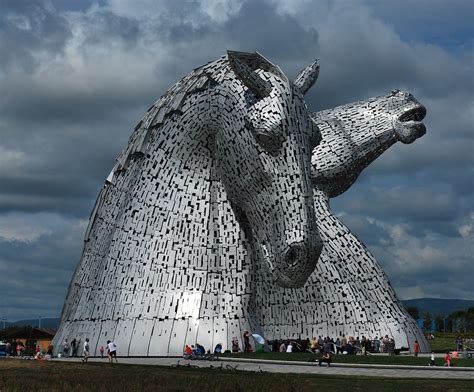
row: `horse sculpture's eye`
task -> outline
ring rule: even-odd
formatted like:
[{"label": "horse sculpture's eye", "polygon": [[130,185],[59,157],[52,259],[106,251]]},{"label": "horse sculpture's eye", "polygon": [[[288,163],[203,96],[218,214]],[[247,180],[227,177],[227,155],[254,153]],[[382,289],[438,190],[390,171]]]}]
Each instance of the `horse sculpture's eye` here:
[{"label": "horse sculpture's eye", "polygon": [[246,92],[245,90],[244,96],[247,109],[248,108],[249,108],[255,104],[258,100],[257,96],[251,90],[247,90]]},{"label": "horse sculpture's eye", "polygon": [[265,147],[269,147],[273,145],[273,140],[272,136],[266,133],[256,133],[255,137],[258,143],[263,146]]},{"label": "horse sculpture's eye", "polygon": [[262,131],[256,131],[255,134],[255,138],[258,144],[263,147],[266,151],[273,154],[278,152],[282,145],[283,140],[281,138],[274,135],[268,132]]},{"label": "horse sculpture's eye", "polygon": [[278,152],[282,145],[284,140],[280,135],[281,133],[281,129],[279,126],[275,126],[274,129],[267,129],[256,127],[253,122],[248,116],[244,117],[245,126],[254,136],[257,143],[266,151],[271,154],[274,154]]}]

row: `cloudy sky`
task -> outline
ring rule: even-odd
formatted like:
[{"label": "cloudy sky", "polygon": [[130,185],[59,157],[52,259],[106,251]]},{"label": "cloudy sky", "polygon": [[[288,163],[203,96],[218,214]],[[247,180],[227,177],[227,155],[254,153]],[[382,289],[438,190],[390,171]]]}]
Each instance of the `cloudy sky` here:
[{"label": "cloudy sky", "polygon": [[300,0],[73,0],[0,0],[0,318],[59,317],[67,286],[78,261],[88,217],[101,186],[139,118],[169,86],[196,67],[219,57],[227,50],[258,51],[278,65],[291,77],[317,57],[322,66],[317,84],[306,97],[309,108],[314,111],[386,93],[395,88],[408,89],[427,107],[427,135],[410,145],[395,145],[362,174],[357,183],[344,195],[332,200],[333,210],[365,242],[382,265],[401,299],[428,297],[473,299],[474,180],[474,133],[473,38],[474,2],[461,0],[350,1]]}]

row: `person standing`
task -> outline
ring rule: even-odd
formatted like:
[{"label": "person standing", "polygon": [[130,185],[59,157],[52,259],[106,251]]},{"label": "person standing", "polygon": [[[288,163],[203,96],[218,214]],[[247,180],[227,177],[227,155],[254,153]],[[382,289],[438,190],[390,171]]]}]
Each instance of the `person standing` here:
[{"label": "person standing", "polygon": [[361,340],[360,343],[361,347],[361,351],[363,355],[366,355],[366,339],[364,335],[363,335]]},{"label": "person standing", "polygon": [[113,362],[113,358],[115,358],[115,361],[118,362],[117,359],[116,353],[117,347],[115,343],[109,340],[107,342],[108,350],[108,354],[109,362],[111,363]]},{"label": "person standing", "polygon": [[104,358],[104,353],[105,349],[104,351],[104,346],[100,346],[99,353],[100,351],[101,358]]},{"label": "person standing", "polygon": [[68,357],[69,355],[69,353],[70,347],[67,339],[65,339],[63,347],[63,352],[65,357]]},{"label": "person standing", "polygon": [[376,353],[380,352],[380,339],[379,341],[378,336],[376,336],[373,342],[374,346],[373,349]]},{"label": "person standing", "polygon": [[340,352],[342,353],[347,345],[347,340],[345,336],[344,334],[340,340]]},{"label": "person standing", "polygon": [[318,347],[317,352],[322,352],[324,341],[320,335],[318,338]]},{"label": "person standing", "polygon": [[436,366],[435,361],[435,356],[434,352],[431,353],[430,362],[430,366]]},{"label": "person standing", "polygon": [[76,346],[77,348],[77,342],[75,338],[71,341],[70,347],[71,345],[71,355],[72,357],[76,357],[77,351]]},{"label": "person standing", "polygon": [[416,340],[415,339],[414,346],[414,356],[417,357],[420,352],[420,345],[418,341]]},{"label": "person standing", "polygon": [[250,332],[247,330],[245,330],[243,334],[244,346],[244,352],[250,352]]},{"label": "person standing", "polygon": [[279,352],[282,353],[282,352],[286,352],[287,348],[285,343],[283,342],[282,342],[279,348]]},{"label": "person standing", "polygon": [[318,343],[316,338],[314,336],[310,341],[310,350],[314,353],[316,352]]},{"label": "person standing", "polygon": [[15,339],[13,339],[11,343],[11,356],[15,356],[16,354],[16,349],[17,343]]},{"label": "person standing", "polygon": [[89,349],[90,351],[89,342],[89,338],[86,338],[84,342],[83,352],[84,358],[83,357],[82,362],[88,362],[88,359],[90,355]]}]

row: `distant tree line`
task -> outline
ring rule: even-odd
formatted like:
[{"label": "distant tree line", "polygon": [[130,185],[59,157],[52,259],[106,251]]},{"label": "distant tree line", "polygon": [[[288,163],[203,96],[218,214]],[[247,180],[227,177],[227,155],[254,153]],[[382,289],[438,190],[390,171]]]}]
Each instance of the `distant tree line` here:
[{"label": "distant tree line", "polygon": [[466,310],[462,310],[453,312],[447,316],[439,313],[435,314],[431,314],[428,312],[421,313],[417,307],[409,307],[405,310],[417,321],[421,319],[423,320],[423,328],[425,331],[446,332],[461,333],[470,332],[474,332],[474,307],[471,307]]}]

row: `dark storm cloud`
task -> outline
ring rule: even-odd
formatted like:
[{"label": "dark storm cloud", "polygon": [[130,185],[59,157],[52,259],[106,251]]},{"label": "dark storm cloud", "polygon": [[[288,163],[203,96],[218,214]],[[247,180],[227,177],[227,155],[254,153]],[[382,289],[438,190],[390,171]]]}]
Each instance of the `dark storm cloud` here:
[{"label": "dark storm cloud", "polygon": [[[179,63],[170,63],[171,69],[180,71],[175,77],[181,76],[189,71],[189,64],[200,65],[225,53],[227,49],[252,52],[259,51],[270,60],[281,65],[284,70],[290,75],[295,74],[308,63],[314,60],[318,46],[318,34],[315,28],[304,28],[294,17],[278,14],[271,4],[261,1],[249,1],[243,3],[238,13],[229,17],[224,23],[219,24],[204,18],[205,22],[196,26],[191,21],[181,18],[168,25],[164,17],[159,19],[164,23],[157,26],[152,26],[151,30],[156,38],[172,46],[174,55],[183,60]],[[170,12],[174,8],[166,1],[166,11]],[[199,12],[193,8],[192,12]],[[297,58],[297,67],[294,66]]]},{"label": "dark storm cloud", "polygon": [[[448,297],[473,297],[464,271],[472,271],[469,246],[474,232],[473,198],[472,65],[472,29],[468,23],[469,2],[412,1],[407,15],[407,3],[326,1],[298,2],[280,0],[219,2],[219,8],[210,2],[142,1],[51,1],[45,2],[7,1],[0,17],[0,86],[0,271],[9,271],[8,294],[0,304],[8,318],[36,316],[35,309],[52,316],[59,314],[67,284],[80,255],[83,233],[92,205],[116,157],[146,109],[175,82],[195,68],[222,55],[228,49],[259,52],[278,65],[291,77],[316,58],[320,58],[321,70],[318,81],[306,97],[309,108],[314,111],[389,92],[394,87],[411,91],[427,108],[427,135],[410,145],[395,145],[374,162],[347,193],[331,201],[334,210],[354,233],[368,245],[404,298],[416,295],[439,296],[444,285],[440,273],[450,284],[457,281],[457,289],[451,286]],[[42,288],[29,296],[21,290],[29,270]]]},{"label": "dark storm cloud", "polygon": [[[422,186],[401,186],[389,189],[366,187],[363,189],[359,186],[354,188],[351,199],[345,201],[345,206],[349,207],[351,211],[358,213],[363,212],[369,216],[384,217],[392,215],[392,216],[402,220],[411,219],[418,221],[430,221],[430,225],[435,220],[451,220],[456,213],[456,206],[454,205],[455,195],[448,191],[442,192],[438,189],[428,189]],[[371,203],[367,203],[367,198],[371,199]],[[360,196],[363,191],[363,197]]]},{"label": "dark storm cloud", "polygon": [[318,32],[313,28],[304,29],[294,17],[277,14],[272,6],[263,2],[247,2],[242,6],[241,11],[236,17],[230,19],[224,27],[226,32],[223,42],[232,42],[237,50],[248,51],[261,51],[266,56],[284,67],[285,71],[289,73],[297,71],[289,68],[296,57],[312,61],[318,50]]},{"label": "dark storm cloud", "polygon": [[82,45],[82,49],[87,53],[87,48],[91,45],[106,45],[110,43],[112,37],[114,43],[120,42],[123,46],[123,50],[129,49],[136,44],[140,34],[139,21],[116,15],[107,11],[100,11],[88,15],[87,22],[87,30],[84,31],[85,35]]},{"label": "dark storm cloud", "polygon": [[11,0],[2,1],[2,11],[0,15],[0,34],[2,38],[0,41],[0,65],[2,68],[11,67],[9,68],[21,67],[28,71],[31,71],[41,60],[36,57],[43,52],[53,52],[56,54],[61,54],[64,48],[65,43],[71,36],[71,32],[67,20],[63,17],[44,7],[42,5],[28,2]]},{"label": "dark storm cloud", "polygon": [[100,188],[96,182],[88,183],[87,180],[79,181],[73,178],[65,178],[57,177],[45,178],[44,176],[37,178],[34,176],[23,178],[2,176],[2,193],[0,196],[0,213],[10,211],[26,211],[30,212],[49,211],[59,212],[68,215],[73,215],[80,217],[87,215],[94,200],[90,195],[98,192]]},{"label": "dark storm cloud", "polygon": [[456,0],[448,2],[441,0],[400,0],[396,2],[381,1],[373,2],[373,11],[375,15],[390,22],[402,39],[408,42],[424,42],[439,46],[451,51],[462,51],[467,49],[471,50],[473,42],[472,37],[472,20],[474,20],[474,6],[472,0]]},{"label": "dark storm cloud", "polygon": [[95,4],[103,6],[106,4],[106,0],[73,0],[75,1],[67,0],[47,0],[54,8],[56,10],[60,12],[63,11],[84,11],[86,10]]}]

